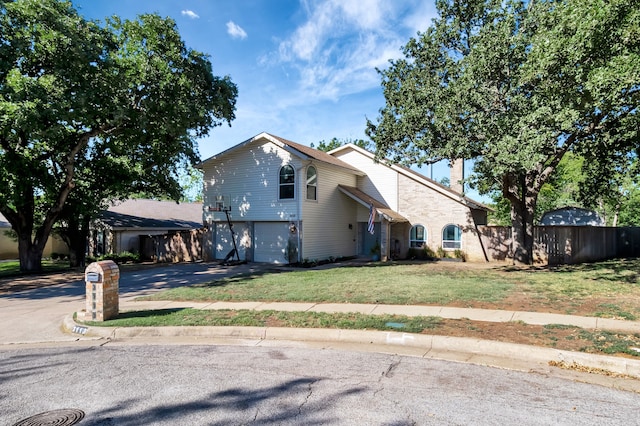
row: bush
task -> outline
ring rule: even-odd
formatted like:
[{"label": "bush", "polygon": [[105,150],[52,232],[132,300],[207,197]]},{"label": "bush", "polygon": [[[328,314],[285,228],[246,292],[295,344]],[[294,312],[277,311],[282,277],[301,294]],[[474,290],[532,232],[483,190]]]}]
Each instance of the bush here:
[{"label": "bush", "polygon": [[467,256],[465,252],[459,249],[456,249],[454,252],[454,256],[455,258],[460,259],[464,262],[466,262],[467,258]]},{"label": "bush", "polygon": [[107,254],[100,256],[96,258],[92,257],[87,257],[87,262],[91,263],[92,262],[106,260],[111,260],[118,264],[127,263],[140,263],[140,255],[136,253],[132,253],[127,251],[125,251],[118,254]]},{"label": "bush", "polygon": [[436,257],[434,252],[428,246],[424,246],[421,248],[409,248],[407,255],[407,259],[424,260],[434,260]]}]

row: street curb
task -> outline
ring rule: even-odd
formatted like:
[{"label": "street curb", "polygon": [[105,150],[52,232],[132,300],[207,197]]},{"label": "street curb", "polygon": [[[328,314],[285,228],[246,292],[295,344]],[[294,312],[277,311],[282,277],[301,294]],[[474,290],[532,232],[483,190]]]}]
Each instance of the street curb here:
[{"label": "street curb", "polygon": [[64,320],[62,327],[65,332],[82,335],[86,337],[96,337],[115,341],[119,340],[151,338],[169,338],[174,337],[264,341],[287,341],[302,342],[355,344],[380,347],[382,352],[392,348],[411,348],[422,357],[427,358],[452,360],[509,369],[528,371],[533,368],[532,364],[539,366],[548,366],[549,362],[555,362],[595,369],[600,369],[640,379],[640,360],[570,351],[504,342],[461,337],[417,334],[387,331],[269,327],[209,326],[126,327],[91,327],[76,323],[70,314]]}]

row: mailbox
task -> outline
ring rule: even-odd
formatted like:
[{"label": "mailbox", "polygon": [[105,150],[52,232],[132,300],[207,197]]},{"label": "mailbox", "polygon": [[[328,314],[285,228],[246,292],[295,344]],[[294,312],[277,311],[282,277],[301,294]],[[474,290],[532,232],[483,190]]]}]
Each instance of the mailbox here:
[{"label": "mailbox", "polygon": [[95,262],[88,265],[85,271],[86,295],[86,306],[84,319],[88,321],[104,321],[116,317],[119,312],[119,269],[116,263],[110,260]]},{"label": "mailbox", "polygon": [[90,282],[102,282],[101,275],[100,273],[96,272],[86,272],[85,279],[85,281]]}]

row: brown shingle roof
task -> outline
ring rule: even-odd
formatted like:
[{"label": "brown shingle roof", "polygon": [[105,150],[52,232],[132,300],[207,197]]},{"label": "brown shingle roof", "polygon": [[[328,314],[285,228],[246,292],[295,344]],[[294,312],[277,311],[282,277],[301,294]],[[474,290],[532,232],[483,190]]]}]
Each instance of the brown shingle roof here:
[{"label": "brown shingle roof", "polygon": [[360,170],[349,164],[325,152],[288,140],[272,134],[266,133],[267,135],[296,150],[308,157],[312,158],[319,161],[362,173]]},{"label": "brown shingle roof", "polygon": [[174,201],[164,201],[145,199],[129,199],[112,206],[108,210],[103,212],[100,219],[106,224],[114,228],[151,228],[174,229],[190,229],[202,227],[202,215],[203,203],[177,203]]}]

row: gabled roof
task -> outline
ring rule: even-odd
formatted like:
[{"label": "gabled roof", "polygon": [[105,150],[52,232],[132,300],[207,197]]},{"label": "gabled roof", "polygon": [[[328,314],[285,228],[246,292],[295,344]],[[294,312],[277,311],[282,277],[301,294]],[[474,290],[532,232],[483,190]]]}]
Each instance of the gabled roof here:
[{"label": "gabled roof", "polygon": [[343,185],[338,185],[338,189],[343,193],[367,208],[372,205],[377,213],[383,216],[390,222],[409,222],[406,218],[397,212],[391,209],[385,204],[367,194],[355,187]]},{"label": "gabled roof", "polygon": [[4,216],[0,213],[0,228],[11,228],[12,226]]},{"label": "gabled roof", "polygon": [[265,139],[288,151],[292,154],[304,160],[313,160],[346,169],[358,175],[365,175],[360,170],[349,164],[325,152],[294,142],[288,140],[268,133],[264,132],[253,137],[230,148],[204,160],[197,165],[199,167],[208,162],[216,160],[243,147],[262,139]]},{"label": "gabled roof", "polygon": [[130,199],[112,206],[101,214],[100,219],[103,223],[115,229],[151,229],[184,230],[202,227],[202,219],[203,203],[177,203],[173,201],[163,201],[144,199]]},{"label": "gabled roof", "polygon": [[[449,188],[407,167],[389,162],[385,160],[381,160],[379,164],[383,165],[440,193],[470,208],[491,211],[491,208]],[[338,147],[327,154],[333,155],[342,151],[349,149],[353,150],[369,158],[373,161],[375,160],[375,154],[352,143]]]}]

